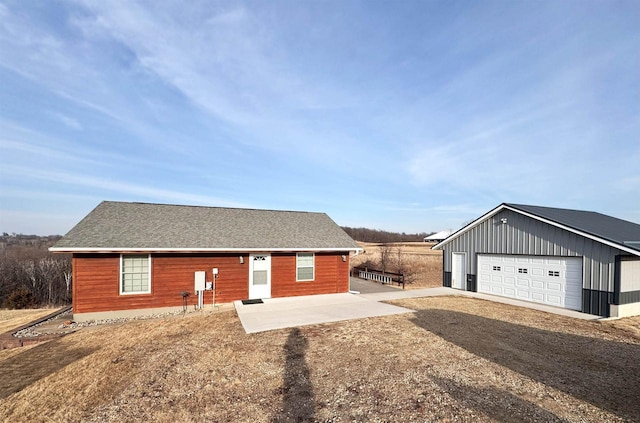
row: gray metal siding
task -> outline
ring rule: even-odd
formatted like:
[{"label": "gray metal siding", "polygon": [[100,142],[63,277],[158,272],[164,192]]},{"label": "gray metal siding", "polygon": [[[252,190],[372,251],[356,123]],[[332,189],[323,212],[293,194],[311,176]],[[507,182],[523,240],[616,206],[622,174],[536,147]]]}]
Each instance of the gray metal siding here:
[{"label": "gray metal siding", "polygon": [[[555,256],[583,256],[583,289],[614,292],[615,256],[626,253],[619,250],[565,230],[528,217],[510,210],[503,210],[484,221],[474,228],[454,239],[444,246],[444,272],[451,271],[451,252],[467,252],[466,259],[467,273],[477,275],[477,253]],[[501,222],[502,218],[508,219],[506,225]]]}]

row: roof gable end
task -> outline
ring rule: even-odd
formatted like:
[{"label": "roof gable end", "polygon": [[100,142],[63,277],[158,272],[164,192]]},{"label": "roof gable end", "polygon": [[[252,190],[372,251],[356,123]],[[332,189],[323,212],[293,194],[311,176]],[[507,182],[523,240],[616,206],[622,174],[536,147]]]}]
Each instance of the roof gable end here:
[{"label": "roof gable end", "polygon": [[620,219],[594,212],[506,203],[502,204],[455,232],[445,240],[432,247],[434,249],[440,249],[449,242],[505,209],[509,210],[560,228],[632,254],[640,256],[640,225]]}]

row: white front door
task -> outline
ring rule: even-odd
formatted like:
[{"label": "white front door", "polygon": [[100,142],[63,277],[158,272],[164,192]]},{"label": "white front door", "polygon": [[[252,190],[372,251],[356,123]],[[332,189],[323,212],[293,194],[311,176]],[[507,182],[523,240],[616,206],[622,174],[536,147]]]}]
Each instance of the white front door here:
[{"label": "white front door", "polygon": [[452,253],[452,287],[459,289],[465,289],[466,272],[466,253]]},{"label": "white front door", "polygon": [[271,266],[270,255],[266,254],[261,254],[257,255],[249,255],[249,299],[254,299],[271,298]]}]

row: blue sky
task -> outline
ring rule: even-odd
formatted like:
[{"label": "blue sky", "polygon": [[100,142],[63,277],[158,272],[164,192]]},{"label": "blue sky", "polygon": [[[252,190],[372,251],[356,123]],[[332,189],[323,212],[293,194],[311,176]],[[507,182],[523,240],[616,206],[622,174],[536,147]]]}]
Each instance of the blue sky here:
[{"label": "blue sky", "polygon": [[111,200],[316,211],[327,212],[338,224],[410,232],[427,232],[456,227],[504,202],[593,210],[640,223],[640,1],[399,1],[257,1],[253,2],[175,1],[16,1],[0,1],[0,231],[62,235],[102,200]]}]

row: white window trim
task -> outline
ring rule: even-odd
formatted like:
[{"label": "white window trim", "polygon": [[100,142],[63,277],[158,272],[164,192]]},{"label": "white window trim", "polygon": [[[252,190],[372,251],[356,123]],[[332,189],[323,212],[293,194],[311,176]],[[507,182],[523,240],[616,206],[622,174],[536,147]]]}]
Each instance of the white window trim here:
[{"label": "white window trim", "polygon": [[120,254],[119,267],[119,295],[131,295],[150,294],[151,290],[152,272],[151,274],[152,266],[152,261],[151,254],[148,254],[148,279],[149,277],[148,289],[147,291],[125,292],[123,290],[123,282],[122,278],[123,274],[123,257],[126,256],[139,255],[143,254]]},{"label": "white window trim", "polygon": [[[315,253],[305,252],[298,252],[300,253],[296,253],[296,282],[311,282],[315,280]],[[298,270],[300,267],[298,263],[300,254],[311,254],[312,256],[312,262],[313,260],[312,267],[311,265],[313,271],[312,278],[310,279],[299,279],[298,276]],[[303,266],[303,268],[307,268],[310,266]]]}]

